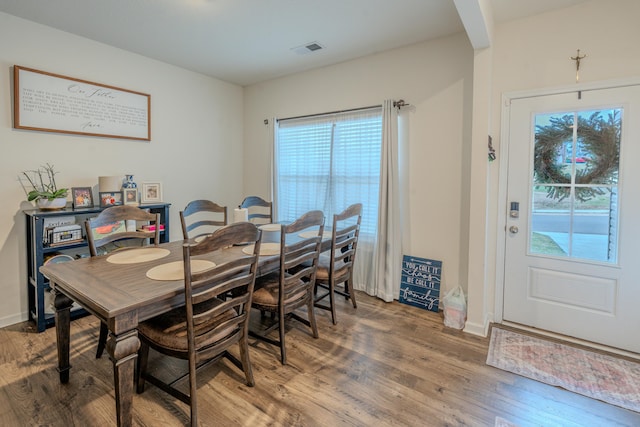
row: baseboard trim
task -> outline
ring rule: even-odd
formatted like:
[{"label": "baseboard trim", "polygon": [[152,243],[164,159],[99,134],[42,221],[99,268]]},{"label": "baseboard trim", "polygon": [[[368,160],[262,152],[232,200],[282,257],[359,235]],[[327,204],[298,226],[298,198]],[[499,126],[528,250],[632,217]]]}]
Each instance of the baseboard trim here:
[{"label": "baseboard trim", "polygon": [[8,316],[1,318],[0,319],[0,328],[13,325],[19,323],[29,320],[28,313],[19,313],[17,314]]}]

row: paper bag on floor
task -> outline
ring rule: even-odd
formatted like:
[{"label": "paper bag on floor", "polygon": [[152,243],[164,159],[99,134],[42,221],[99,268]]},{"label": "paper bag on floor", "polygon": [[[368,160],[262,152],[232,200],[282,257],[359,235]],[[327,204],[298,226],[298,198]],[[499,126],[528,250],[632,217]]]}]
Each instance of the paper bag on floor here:
[{"label": "paper bag on floor", "polygon": [[449,291],[442,300],[444,316],[444,322],[445,326],[458,329],[464,329],[466,318],[466,300],[463,289],[459,286],[457,287]]}]

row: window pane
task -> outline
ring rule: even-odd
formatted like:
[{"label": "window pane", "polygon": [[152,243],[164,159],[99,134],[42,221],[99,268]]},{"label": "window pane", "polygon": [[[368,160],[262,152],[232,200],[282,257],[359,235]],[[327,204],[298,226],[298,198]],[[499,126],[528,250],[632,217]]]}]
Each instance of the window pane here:
[{"label": "window pane", "polygon": [[535,153],[534,160],[534,183],[539,184],[545,183],[558,184],[566,184],[571,182],[571,161],[573,140],[574,114],[541,114],[536,116],[534,122],[535,129],[534,144]]},{"label": "window pane", "polygon": [[587,111],[578,113],[578,124],[577,135],[579,150],[575,154],[576,170],[576,176],[575,183],[580,184],[616,184],[618,179],[619,153],[621,122],[620,123],[621,109],[612,109],[601,111]]},{"label": "window pane", "polygon": [[617,189],[622,109],[597,110],[540,114],[535,117],[534,174],[531,209],[531,223],[529,253],[586,259],[617,263],[618,195]]},{"label": "window pane", "polygon": [[589,187],[592,196],[589,200],[583,201],[575,200],[575,214],[573,218],[572,253],[573,257],[603,261],[616,262],[614,250],[616,238],[615,228],[610,227],[617,222],[617,207],[612,202],[612,192],[609,188],[601,187]]},{"label": "window pane", "polygon": [[571,230],[571,198],[557,198],[549,197],[548,194],[570,193],[570,187],[535,187],[533,194],[531,220],[530,253],[534,253],[557,256],[569,256],[570,252],[569,245],[569,237]]},{"label": "window pane", "polygon": [[377,227],[377,221],[382,127],[381,108],[369,110],[309,118],[280,121],[276,139],[276,189],[278,221],[293,221],[305,212],[315,209],[323,210],[328,225],[334,213],[340,212],[353,203],[363,203],[362,233],[374,233]]}]

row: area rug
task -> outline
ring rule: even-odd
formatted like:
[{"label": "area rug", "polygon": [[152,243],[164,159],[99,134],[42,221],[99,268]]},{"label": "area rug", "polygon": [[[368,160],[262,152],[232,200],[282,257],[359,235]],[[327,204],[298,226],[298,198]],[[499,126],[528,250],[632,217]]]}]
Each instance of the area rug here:
[{"label": "area rug", "polygon": [[495,420],[495,424],[494,427],[519,427],[515,424],[514,424],[503,418],[498,416]]},{"label": "area rug", "polygon": [[486,363],[491,366],[558,387],[634,411],[640,412],[640,364],[611,356],[581,349],[575,347],[498,328],[492,328],[489,350]]}]

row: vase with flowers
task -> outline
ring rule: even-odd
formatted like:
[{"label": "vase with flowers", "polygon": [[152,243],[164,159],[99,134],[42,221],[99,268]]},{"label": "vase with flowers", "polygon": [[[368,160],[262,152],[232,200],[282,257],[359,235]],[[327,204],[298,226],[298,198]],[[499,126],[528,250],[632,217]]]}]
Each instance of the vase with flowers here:
[{"label": "vase with flowers", "polygon": [[55,176],[57,173],[52,165],[48,163],[35,170],[24,171],[19,175],[19,179],[27,195],[27,201],[36,201],[36,206],[40,209],[48,210],[63,209],[67,202],[68,188],[58,188],[56,183]]}]

